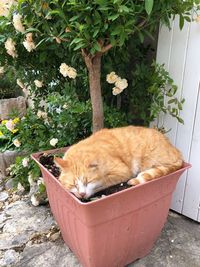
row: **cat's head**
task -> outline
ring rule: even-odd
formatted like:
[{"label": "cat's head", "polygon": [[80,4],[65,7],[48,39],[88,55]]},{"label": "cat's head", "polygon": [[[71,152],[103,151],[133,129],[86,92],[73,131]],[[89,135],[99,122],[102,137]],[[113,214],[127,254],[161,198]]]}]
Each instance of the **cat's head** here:
[{"label": "cat's head", "polygon": [[107,187],[104,177],[106,172],[105,167],[102,162],[101,162],[96,159],[89,158],[87,154],[87,157],[76,158],[77,160],[57,158],[54,160],[56,164],[61,170],[61,174],[59,178],[60,181],[66,189],[73,193],[76,197],[81,198],[87,199],[94,194],[99,191]]}]

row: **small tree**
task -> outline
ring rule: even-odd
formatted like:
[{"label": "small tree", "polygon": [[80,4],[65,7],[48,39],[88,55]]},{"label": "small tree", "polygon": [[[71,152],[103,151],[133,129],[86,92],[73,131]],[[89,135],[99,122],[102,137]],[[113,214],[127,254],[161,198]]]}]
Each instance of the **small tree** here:
[{"label": "small tree", "polygon": [[190,12],[194,5],[198,10],[200,0],[190,0],[186,1],[174,0],[157,1],[151,0],[112,0],[108,1],[104,0],[67,0],[63,1],[59,0],[46,1],[38,0],[19,0],[17,10],[24,25],[17,31],[26,35],[27,41],[32,41],[32,35],[26,34],[32,32],[39,40],[36,47],[32,48],[36,50],[43,44],[47,45],[52,42],[62,43],[64,47],[70,54],[79,53],[83,58],[89,74],[89,84],[93,115],[93,132],[103,128],[104,122],[102,94],[101,91],[101,58],[111,49],[118,47],[125,47],[127,41],[133,34],[143,42],[145,36],[151,36],[157,28],[160,21],[170,27],[170,20],[174,19],[175,15],[179,15],[180,19],[180,28],[182,28],[185,20],[190,21]]}]

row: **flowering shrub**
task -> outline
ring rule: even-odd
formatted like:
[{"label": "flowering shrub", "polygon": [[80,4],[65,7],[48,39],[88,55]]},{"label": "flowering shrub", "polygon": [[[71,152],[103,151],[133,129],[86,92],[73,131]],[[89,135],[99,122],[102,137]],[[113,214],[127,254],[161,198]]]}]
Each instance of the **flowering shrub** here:
[{"label": "flowering shrub", "polygon": [[0,124],[0,152],[3,152],[7,150],[15,150],[15,149],[20,147],[21,144],[19,140],[18,141],[19,130],[18,128],[20,120],[17,116],[16,118],[8,120],[3,120]]},{"label": "flowering shrub", "polygon": [[[49,95],[46,100],[36,104],[37,108],[32,110],[30,109],[19,125],[19,133],[18,138],[21,143],[21,149],[32,152],[35,152],[39,150],[45,150],[57,147],[62,147],[70,145],[90,135],[92,126],[91,121],[91,105],[90,101],[85,102],[83,101],[79,101],[77,97],[71,97],[67,95],[62,95],[58,93],[54,93]],[[109,128],[127,124],[125,114],[122,113],[113,108],[112,109],[105,106],[105,112],[106,116],[105,125]]]},{"label": "flowering shrub", "polygon": [[13,178],[14,184],[17,188],[18,183],[19,183],[26,189],[24,190],[28,190],[30,189],[31,181],[33,184],[33,181],[37,181],[40,176],[41,175],[40,170],[36,163],[28,157],[22,158],[24,157],[17,157],[14,165],[13,163],[8,169],[9,173],[9,178]]},{"label": "flowering shrub", "polygon": [[[57,91],[61,92],[64,87],[59,84],[70,83],[74,85],[81,85],[80,80],[86,72],[87,68],[92,109],[93,129],[95,131],[103,127],[103,104],[101,92],[101,62],[103,59],[103,55],[108,54],[118,48],[125,46],[128,40],[134,36],[133,41],[140,39],[143,43],[145,36],[152,36],[155,32],[157,28],[159,19],[170,28],[170,19],[175,17],[177,13],[180,18],[180,28],[182,28],[185,20],[190,21],[190,11],[195,3],[195,10],[199,10],[199,1],[195,0],[184,1],[184,4],[180,4],[180,0],[156,2],[154,0],[134,1],[115,0],[111,1],[90,1],[89,6],[87,1],[79,1],[75,0],[61,1],[54,0],[49,2],[38,0],[34,1],[28,0],[21,0],[18,4],[11,8],[11,13],[6,12],[10,6],[5,0],[6,5],[0,13],[5,16],[0,18],[0,24],[1,33],[0,44],[0,67],[4,67],[10,65],[14,65],[17,72],[17,78],[20,78],[24,85],[30,92],[34,92],[35,96],[40,96],[44,93]],[[113,90],[113,95],[118,95],[128,84],[125,79],[117,83]],[[18,1],[10,1],[15,4]],[[79,80],[75,82],[75,78]]]}]

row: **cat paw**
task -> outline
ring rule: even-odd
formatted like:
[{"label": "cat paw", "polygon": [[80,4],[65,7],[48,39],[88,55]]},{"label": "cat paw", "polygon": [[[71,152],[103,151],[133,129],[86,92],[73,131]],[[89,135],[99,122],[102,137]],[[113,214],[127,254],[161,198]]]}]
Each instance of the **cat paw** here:
[{"label": "cat paw", "polygon": [[129,185],[134,186],[139,184],[139,181],[137,179],[133,178],[134,179],[130,179],[127,183]]}]

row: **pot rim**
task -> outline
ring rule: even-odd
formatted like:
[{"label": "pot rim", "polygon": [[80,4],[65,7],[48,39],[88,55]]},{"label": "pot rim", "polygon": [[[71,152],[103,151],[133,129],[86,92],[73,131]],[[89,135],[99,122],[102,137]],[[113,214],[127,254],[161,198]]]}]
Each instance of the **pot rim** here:
[{"label": "pot rim", "polygon": [[[57,178],[43,165],[39,162],[39,158],[42,154],[46,153],[48,154],[54,152],[54,153],[58,151],[61,152],[65,152],[68,148],[69,150],[69,145],[68,147],[60,148],[53,149],[49,150],[42,151],[31,154],[31,158],[39,165],[41,169],[45,170],[54,181],[59,184],[60,187],[78,203],[78,204],[83,206],[94,205],[95,203],[104,201],[118,195],[125,194],[125,192],[127,192],[133,190],[137,190],[137,188],[145,186],[150,183],[155,183],[155,182],[165,178],[166,177],[172,174],[172,173],[168,174],[144,183],[133,186],[120,191],[98,199],[88,202],[83,202],[79,200],[79,199],[66,189],[63,186]],[[186,170],[192,167],[193,166],[189,163],[183,162],[183,167],[174,172],[173,173],[174,174],[178,173],[178,172]]]}]

